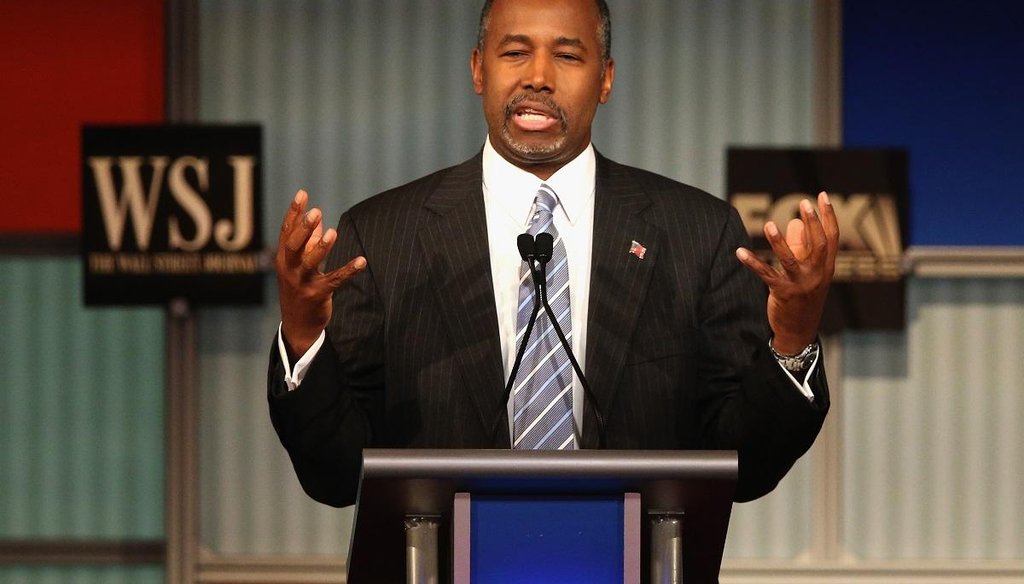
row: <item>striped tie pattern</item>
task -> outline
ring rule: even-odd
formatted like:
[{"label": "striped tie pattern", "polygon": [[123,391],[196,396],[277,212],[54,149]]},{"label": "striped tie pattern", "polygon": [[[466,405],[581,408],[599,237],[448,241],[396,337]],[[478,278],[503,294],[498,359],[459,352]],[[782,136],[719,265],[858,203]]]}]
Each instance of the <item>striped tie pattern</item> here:
[{"label": "striped tie pattern", "polygon": [[[572,399],[573,369],[567,354],[562,346],[546,312],[542,309],[538,316],[526,348],[513,392],[513,449],[575,449],[575,444]],[[552,258],[547,265],[547,287],[549,304],[566,339],[572,343],[568,264],[564,245],[553,223],[553,211],[558,204],[556,196],[549,186],[542,184],[537,194],[528,233],[535,236],[543,232],[550,233],[554,239]],[[516,348],[524,342],[525,332],[534,304],[534,288],[529,269],[524,263],[521,272],[518,311]]]}]

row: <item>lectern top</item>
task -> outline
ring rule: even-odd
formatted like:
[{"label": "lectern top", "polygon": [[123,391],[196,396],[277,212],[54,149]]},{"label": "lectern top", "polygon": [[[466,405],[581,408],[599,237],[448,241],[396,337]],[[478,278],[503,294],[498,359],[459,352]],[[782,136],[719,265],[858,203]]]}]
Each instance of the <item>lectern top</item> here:
[{"label": "lectern top", "polygon": [[534,450],[368,449],[364,451],[363,479],[410,477],[425,479],[476,479],[517,478],[540,479],[547,478],[570,479],[668,480],[684,477],[712,480],[735,480],[737,475],[736,453],[732,451],[579,450],[569,451]]}]

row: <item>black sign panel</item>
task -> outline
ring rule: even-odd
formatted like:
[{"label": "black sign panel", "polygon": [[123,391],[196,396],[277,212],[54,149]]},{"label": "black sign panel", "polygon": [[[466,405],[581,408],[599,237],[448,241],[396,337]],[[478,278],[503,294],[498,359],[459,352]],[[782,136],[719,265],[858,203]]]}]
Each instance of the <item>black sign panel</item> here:
[{"label": "black sign panel", "polygon": [[763,231],[765,222],[773,220],[785,233],[786,223],[799,216],[799,202],[806,197],[814,200],[818,192],[826,190],[839,219],[840,243],[835,274],[822,327],[823,332],[829,333],[844,329],[865,330],[899,330],[905,326],[905,292],[902,261],[908,236],[908,177],[907,156],[905,150],[773,149],[730,149],[728,153],[728,199],[738,210],[753,242],[754,250],[765,259],[773,257]]},{"label": "black sign panel", "polygon": [[96,126],[83,128],[83,220],[82,243],[86,305],[163,304],[178,297],[199,304],[258,304],[263,302],[263,273],[266,267],[261,230],[262,168],[261,128],[257,126]]}]

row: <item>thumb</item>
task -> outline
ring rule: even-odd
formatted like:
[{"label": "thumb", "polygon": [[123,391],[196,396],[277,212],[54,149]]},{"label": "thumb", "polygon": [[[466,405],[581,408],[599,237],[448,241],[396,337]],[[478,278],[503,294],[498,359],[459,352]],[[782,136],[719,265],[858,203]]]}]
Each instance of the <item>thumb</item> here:
[{"label": "thumb", "polygon": [[803,259],[807,254],[808,244],[807,239],[807,235],[804,223],[799,219],[793,219],[788,222],[786,232],[786,243],[798,259]]}]

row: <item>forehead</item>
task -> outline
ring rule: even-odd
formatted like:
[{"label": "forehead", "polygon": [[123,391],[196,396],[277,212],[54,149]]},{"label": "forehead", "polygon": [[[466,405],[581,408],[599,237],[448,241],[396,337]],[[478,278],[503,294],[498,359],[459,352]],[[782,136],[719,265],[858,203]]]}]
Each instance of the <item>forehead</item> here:
[{"label": "forehead", "polygon": [[599,16],[595,0],[494,0],[487,24],[487,38],[499,40],[509,35],[526,37],[536,40],[548,38],[561,38],[578,39],[586,45],[598,43]]}]

